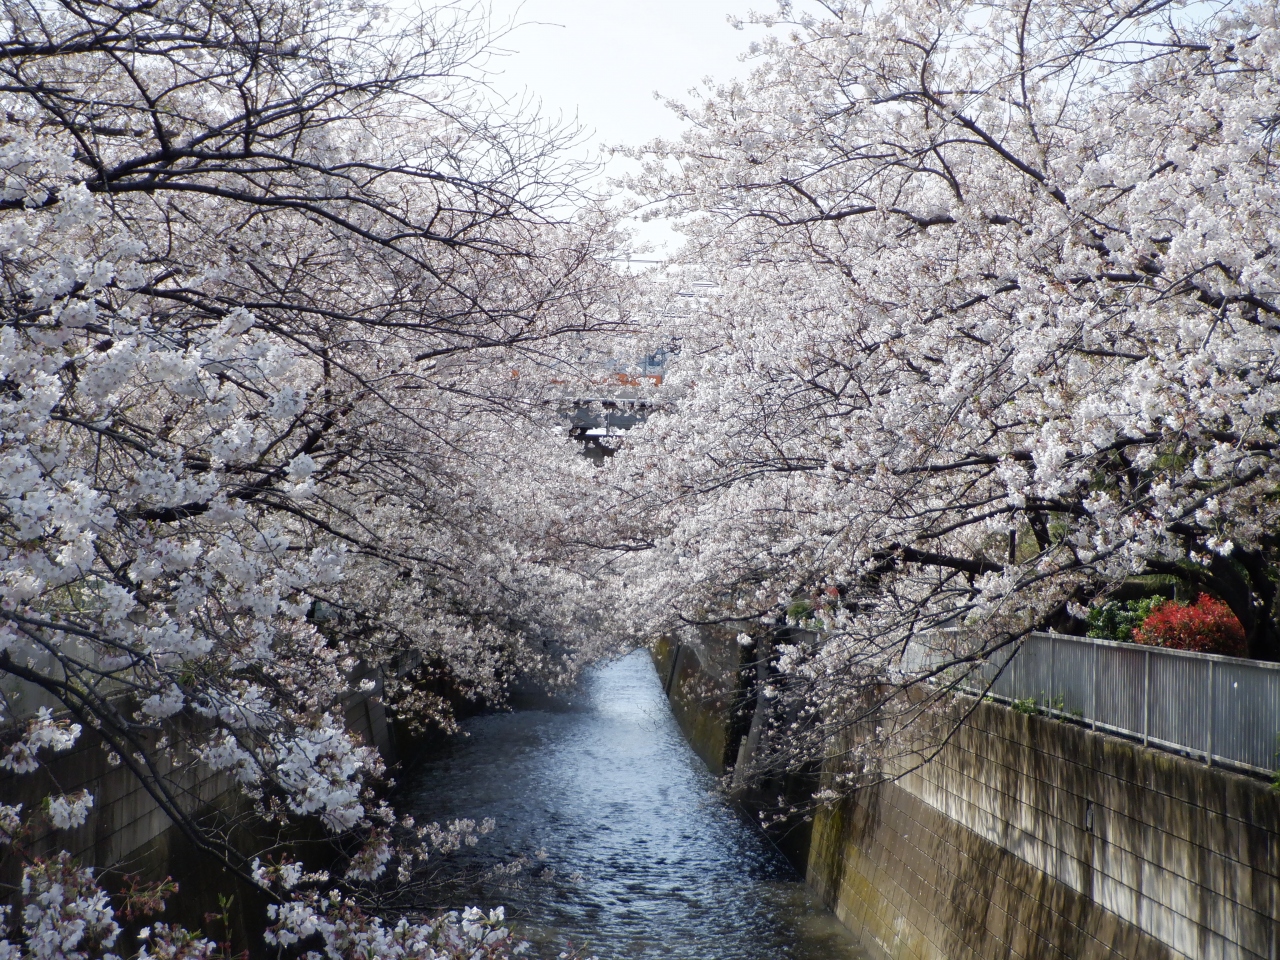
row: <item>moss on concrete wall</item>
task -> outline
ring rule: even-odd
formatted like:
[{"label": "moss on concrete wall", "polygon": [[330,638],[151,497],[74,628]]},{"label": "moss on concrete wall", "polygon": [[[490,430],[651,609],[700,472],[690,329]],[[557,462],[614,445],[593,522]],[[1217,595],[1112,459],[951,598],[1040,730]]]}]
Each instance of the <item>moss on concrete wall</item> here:
[{"label": "moss on concrete wall", "polygon": [[[888,772],[901,776],[818,813],[804,858],[809,880],[873,955],[900,960],[999,960],[1018,958],[1185,960],[1204,958],[1280,960],[1280,795],[1267,784],[1073,725],[983,702],[943,746],[950,722],[914,731],[914,750]],[[742,741],[741,671],[732,670],[733,639],[703,632],[694,643],[663,640],[652,654],[677,720],[697,752],[717,774],[724,771]]]},{"label": "moss on concrete wall", "polygon": [[[822,813],[816,819],[809,859],[809,880],[875,954],[916,960],[1030,957],[1099,958],[1233,958],[1271,960],[1277,956],[1277,892],[1280,888],[1280,796],[1266,784],[1043,717],[1025,716],[993,704],[982,704],[933,761]],[[920,748],[932,745],[922,732]]]},{"label": "moss on concrete wall", "polygon": [[723,775],[736,757],[738,738],[735,734],[733,712],[738,691],[736,664],[728,669],[713,656],[707,644],[691,644],[664,637],[653,647],[652,654],[659,677],[662,681],[674,716],[693,749],[716,776]]}]

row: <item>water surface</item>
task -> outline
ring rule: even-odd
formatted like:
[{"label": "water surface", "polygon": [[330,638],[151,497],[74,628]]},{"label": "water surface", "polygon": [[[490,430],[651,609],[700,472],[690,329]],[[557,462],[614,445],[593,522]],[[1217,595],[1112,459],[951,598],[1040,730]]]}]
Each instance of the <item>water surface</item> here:
[{"label": "water surface", "polygon": [[421,822],[461,817],[496,819],[497,831],[464,857],[476,870],[529,855],[535,864],[516,888],[497,878],[442,891],[445,906],[505,904],[523,935],[552,956],[560,949],[581,950],[607,960],[659,957],[687,960],[853,960],[860,957],[843,927],[814,901],[788,863],[759,832],[742,822],[716,793],[716,782],[686,743],[671,716],[651,663],[643,651],[591,672],[575,702],[554,709],[521,711],[478,718],[465,724],[469,736],[455,740],[446,753],[415,771],[402,794],[401,806]]}]

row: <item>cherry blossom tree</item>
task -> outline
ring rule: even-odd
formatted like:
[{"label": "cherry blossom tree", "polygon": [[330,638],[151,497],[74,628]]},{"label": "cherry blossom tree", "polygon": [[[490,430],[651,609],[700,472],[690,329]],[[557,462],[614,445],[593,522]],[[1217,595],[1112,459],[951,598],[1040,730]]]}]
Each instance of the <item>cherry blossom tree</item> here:
[{"label": "cherry blossom tree", "polygon": [[[410,13],[360,2],[284,0],[4,0],[0,47],[0,299],[0,719],[8,731],[0,761],[6,775],[24,773],[89,730],[196,844],[247,880],[263,879],[233,835],[242,823],[224,810],[197,817],[184,801],[181,777],[194,767],[228,775],[250,798],[255,829],[315,818],[350,856],[346,867],[285,895],[280,928],[360,905],[358,888],[428,857],[432,839],[398,821],[374,788],[386,773],[377,751],[344,729],[341,711],[362,677],[385,675],[407,714],[449,725],[441,688],[497,701],[513,675],[563,681],[588,660],[590,577],[519,532],[519,505],[531,498],[517,465],[528,457],[573,459],[575,449],[551,432],[555,400],[584,342],[626,320],[619,278],[608,264],[621,241],[608,214],[579,188],[588,171],[561,159],[576,134],[493,101],[482,81],[493,34],[479,12],[447,5]],[[50,800],[54,824],[82,818],[92,797]],[[30,863],[34,886],[45,873],[83,868]]]},{"label": "cherry blossom tree", "polygon": [[[588,662],[646,636],[713,624],[730,631],[763,666],[753,692],[771,726],[758,737],[761,769],[782,769],[846,749],[850,783],[876,772],[899,726],[929,711],[975,663],[1004,656],[1032,629],[1070,624],[1094,598],[1139,575],[1163,574],[1221,598],[1242,623],[1251,656],[1278,660],[1276,183],[1270,152],[1280,110],[1280,12],[1274,3],[898,0],[885,4],[826,3],[804,16],[783,3],[745,81],[710,90],[680,141],[652,143],[629,189],[683,225],[689,244],[636,306],[632,284],[607,266],[622,240],[561,159],[568,132],[492,107],[480,82],[487,27],[460,7],[407,16],[357,2],[1,0],[0,267],[0,663],[11,730],[0,765],[18,775],[90,729],[197,843],[276,896],[274,937],[290,950],[321,942],[331,958],[506,943],[498,916],[396,926],[368,913],[370,885],[402,883],[453,835],[398,821],[376,791],[382,760],[343,728],[340,710],[359,670],[381,671],[406,713],[449,724],[448,705],[424,679],[493,699],[516,674],[563,681]],[[593,377],[577,361],[646,314],[641,342],[678,342],[658,412],[597,468],[553,429],[560,407]],[[256,862],[229,841],[238,823],[190,817],[174,778],[183,763],[223,772],[245,790],[259,824],[317,819],[346,853],[330,876],[263,852]],[[113,948],[113,921],[81,866],[48,860],[27,864],[31,922],[0,947],[0,957],[36,955],[70,895],[95,953]],[[51,796],[39,811],[0,810],[0,830],[15,838],[38,816],[57,828],[84,820],[91,796]],[[202,953],[197,937],[163,931],[154,953]]]},{"label": "cherry blossom tree", "polygon": [[[687,393],[670,415],[654,418],[609,465],[619,489],[634,490],[632,524],[646,527],[653,548],[628,555],[655,631],[690,623],[740,624],[752,644],[759,624],[818,630],[778,641],[774,746],[792,759],[821,755],[844,726],[883,716],[905,685],[930,699],[948,687],[918,682],[1006,650],[1032,629],[1068,625],[1090,600],[1129,578],[1160,573],[1222,598],[1244,625],[1251,657],[1277,660],[1277,352],[1280,318],[1274,137],[1280,111],[1275,3],[1224,4],[907,0],[876,4],[829,0],[803,16],[782,3],[768,38],[755,48],[750,79],[710,90],[703,103],[681,108],[689,127],[681,139],[648,145],[646,173],[629,183],[660,214],[680,219],[688,239],[683,257],[652,295],[684,349],[673,375]],[[940,663],[911,657],[912,643],[946,626],[961,627],[962,642]],[[673,279],[711,284],[677,310],[667,292]]]}]

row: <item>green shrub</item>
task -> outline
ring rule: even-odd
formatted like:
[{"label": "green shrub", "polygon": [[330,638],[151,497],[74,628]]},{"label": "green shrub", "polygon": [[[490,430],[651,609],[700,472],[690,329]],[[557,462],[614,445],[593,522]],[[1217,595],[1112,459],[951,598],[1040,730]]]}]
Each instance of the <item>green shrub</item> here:
[{"label": "green shrub", "polygon": [[814,615],[814,605],[811,601],[805,600],[798,600],[791,603],[787,608],[786,614],[789,621],[802,622],[812,619]]},{"label": "green shrub", "polygon": [[1143,625],[1155,606],[1163,602],[1161,597],[1149,597],[1137,600],[1132,600],[1125,604],[1109,601],[1096,605],[1089,610],[1087,617],[1089,628],[1086,635],[1091,638],[1130,642],[1134,639],[1133,632]]}]

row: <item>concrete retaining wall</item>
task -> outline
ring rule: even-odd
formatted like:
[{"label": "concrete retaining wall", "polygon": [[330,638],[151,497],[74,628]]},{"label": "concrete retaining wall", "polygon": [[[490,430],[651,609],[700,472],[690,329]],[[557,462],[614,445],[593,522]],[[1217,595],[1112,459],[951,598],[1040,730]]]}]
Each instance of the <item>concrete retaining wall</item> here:
[{"label": "concrete retaining wall", "polygon": [[[108,755],[94,731],[85,731],[70,751],[45,757],[41,770],[26,776],[0,776],[0,797],[7,803],[21,803],[29,811],[51,793],[72,792],[85,788],[95,795],[95,804],[85,824],[74,830],[55,831],[51,828],[32,838],[26,848],[33,856],[48,856],[64,848],[84,864],[96,867],[109,891],[116,889],[126,873],[152,880],[171,876],[178,884],[182,895],[170,900],[163,919],[193,928],[210,929],[204,918],[209,911],[224,912],[231,927],[230,938],[237,950],[250,949],[254,956],[265,956],[260,935],[263,903],[257,891],[238,881],[192,845],[128,769],[108,764]],[[235,812],[234,805],[246,806],[225,775],[213,774],[194,762],[170,774],[181,791],[181,806],[188,812],[210,811]],[[21,878],[22,858],[11,856],[0,858],[0,887],[14,889]],[[220,927],[210,932],[221,937],[227,935]]]},{"label": "concrete retaining wall", "polygon": [[818,816],[809,858],[809,880],[874,951],[889,957],[947,960],[968,957],[1276,958],[1280,883],[1280,796],[1263,783],[1043,717],[1026,716],[994,704],[981,704],[934,761]]},{"label": "concrete retaining wall", "polygon": [[[34,855],[47,855],[64,848],[86,865],[136,873],[149,878],[179,873],[192,852],[161,807],[126,767],[109,765],[108,756],[95,732],[85,729],[73,749],[61,754],[42,754],[43,768],[29,776],[0,772],[0,797],[6,804],[21,803],[29,811],[51,793],[70,793],[86,788],[95,796],[94,806],[85,824],[73,831],[48,831],[31,839],[30,849]],[[238,803],[239,795],[228,776],[213,773],[190,757],[178,757],[178,766],[166,768],[183,810],[192,814],[221,805]],[[347,728],[377,747],[389,764],[398,759],[393,727],[380,700],[381,680],[371,673],[376,685],[370,693],[351,696],[345,707]],[[14,857],[0,868],[0,883],[13,883],[20,866]]]},{"label": "concrete retaining wall", "polygon": [[[968,704],[974,711],[931,762],[909,769],[940,746],[937,737],[952,724],[916,731],[916,752],[887,773],[901,776],[817,814],[807,854],[808,879],[874,956],[906,960],[1005,960],[1011,958],[1093,958],[1280,960],[1280,795],[1269,784],[1052,719],[1022,714],[996,704]],[[681,703],[700,687],[694,658],[674,672],[685,677],[670,693],[680,725],[715,756],[736,754],[741,726],[713,716],[715,697]]]},{"label": "concrete retaining wall", "polygon": [[705,642],[707,638],[690,636],[679,640],[664,637],[653,648],[653,659],[675,717],[689,743],[715,775],[721,776],[734,761],[738,747],[734,719],[735,710],[741,708],[742,696],[739,677],[739,667],[734,646],[727,642]]}]

